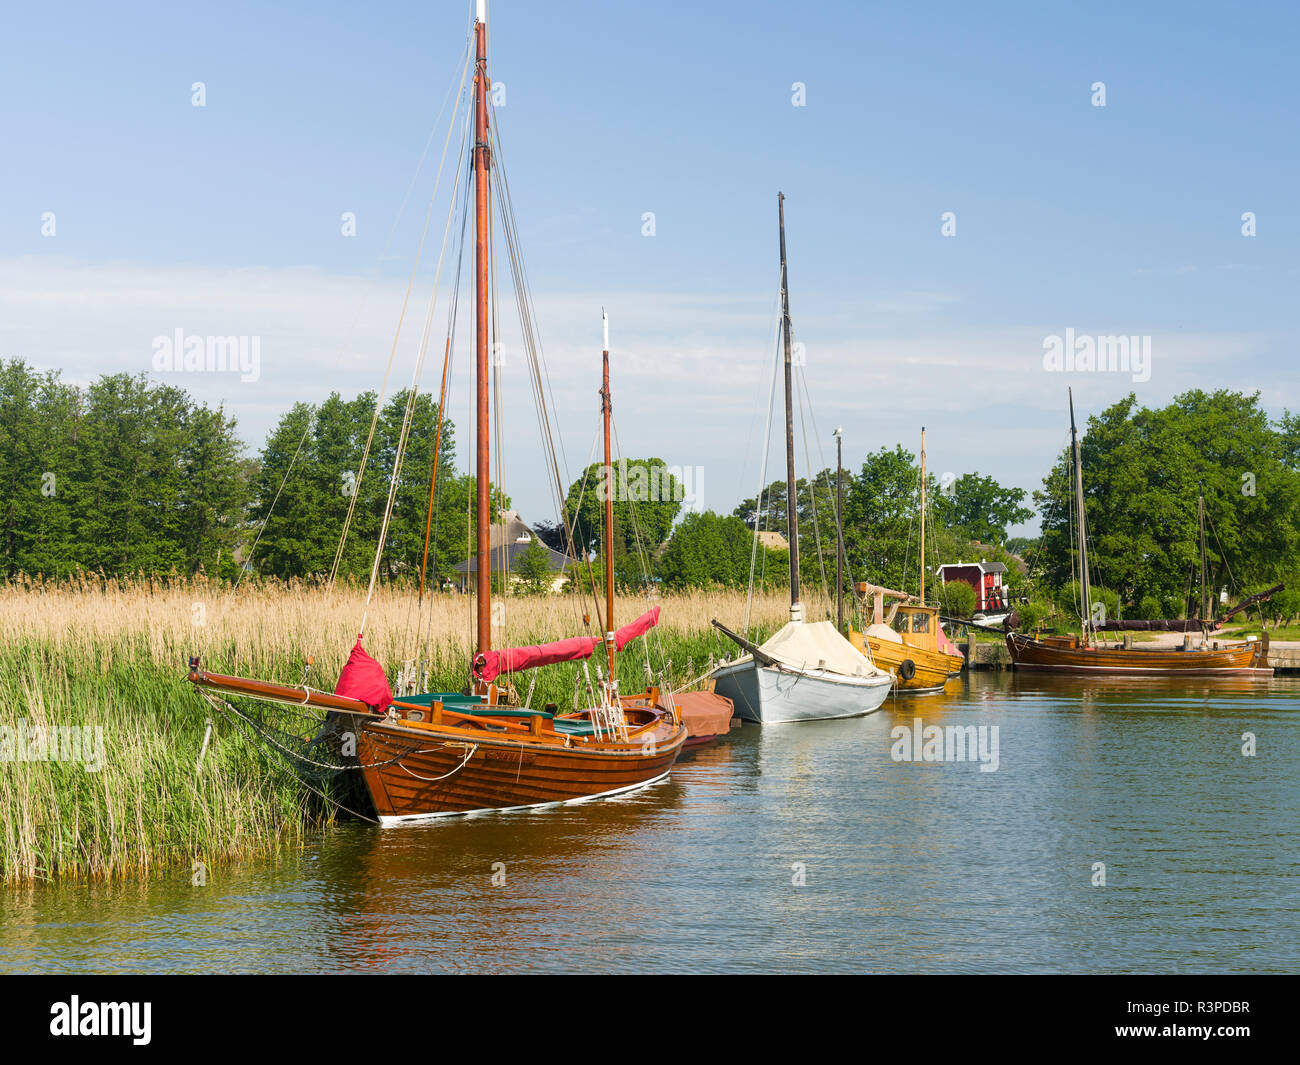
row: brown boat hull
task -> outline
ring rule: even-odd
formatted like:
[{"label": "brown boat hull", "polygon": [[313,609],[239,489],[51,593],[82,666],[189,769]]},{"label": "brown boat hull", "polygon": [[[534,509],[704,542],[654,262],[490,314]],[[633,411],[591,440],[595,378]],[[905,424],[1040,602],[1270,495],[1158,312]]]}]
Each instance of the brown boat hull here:
[{"label": "brown boat hull", "polygon": [[480,812],[514,810],[605,797],[648,785],[666,777],[682,748],[686,730],[678,726],[666,743],[568,747],[481,736],[467,737],[464,730],[437,732],[411,729],[400,722],[367,722],[359,731],[357,749],[362,775],[381,823],[394,823]]},{"label": "brown boat hull", "polygon": [[1075,640],[1037,640],[1021,634],[1009,633],[1005,640],[1016,670],[1144,676],[1240,676],[1266,678],[1274,674],[1267,661],[1268,641],[1259,641],[1217,649],[1172,650],[1168,649],[1105,648],[1082,646]]}]

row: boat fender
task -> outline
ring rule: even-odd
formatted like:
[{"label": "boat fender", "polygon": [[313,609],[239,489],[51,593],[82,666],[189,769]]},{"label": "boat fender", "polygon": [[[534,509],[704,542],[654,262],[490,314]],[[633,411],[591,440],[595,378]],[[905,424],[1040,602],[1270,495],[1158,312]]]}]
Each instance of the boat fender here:
[{"label": "boat fender", "polygon": [[901,679],[905,681],[909,681],[915,676],[916,668],[912,659],[907,659],[902,662],[898,668],[898,674]]}]

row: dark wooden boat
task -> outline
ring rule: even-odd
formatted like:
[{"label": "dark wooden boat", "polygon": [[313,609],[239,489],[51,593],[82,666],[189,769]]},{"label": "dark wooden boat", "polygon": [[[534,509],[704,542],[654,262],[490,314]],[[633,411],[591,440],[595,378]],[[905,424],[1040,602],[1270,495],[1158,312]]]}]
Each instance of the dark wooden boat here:
[{"label": "dark wooden boat", "polygon": [[[334,693],[210,673],[192,658],[189,680],[210,691],[320,708],[330,713],[327,727],[316,740],[336,748],[350,767],[358,770],[381,823],[417,821],[460,814],[520,809],[600,798],[652,784],[666,777],[688,736],[672,697],[661,698],[657,688],[628,696],[619,692],[614,657],[627,641],[643,636],[658,620],[658,607],[618,631],[614,627],[613,551],[605,550],[605,611],[600,634],[530,647],[493,650],[491,637],[490,472],[488,448],[490,417],[490,337],[488,184],[490,153],[486,95],[489,89],[486,54],[485,5],[480,1],[474,27],[476,62],[473,85],[475,228],[477,638],[467,693],[434,692],[394,699],[382,666],[362,651],[360,636]],[[595,684],[596,706],[572,714],[509,704],[510,688],[495,682],[503,674],[589,657],[602,648],[606,669]],[[612,482],[608,329],[606,323],[601,391],[607,484]],[[605,543],[613,532],[613,492],[605,498]]]},{"label": "dark wooden boat", "polygon": [[1081,673],[1090,672],[1124,675],[1164,675],[1197,676],[1229,675],[1269,677],[1274,671],[1268,664],[1268,638],[1223,647],[1157,648],[1131,648],[1085,644],[1077,636],[1036,638],[1009,632],[1005,640],[1017,670]]},{"label": "dark wooden boat", "polygon": [[1086,524],[1080,451],[1071,395],[1070,404],[1071,439],[1081,597],[1081,636],[1034,637],[1014,632],[1006,634],[1006,645],[1016,670],[1146,676],[1232,676],[1254,678],[1270,678],[1274,673],[1268,662],[1268,638],[1227,645],[1210,644],[1205,591],[1205,555],[1203,499],[1200,503],[1202,572],[1200,621],[1201,645],[1193,647],[1189,638],[1182,648],[1143,648],[1101,645],[1096,638],[1103,625],[1091,610]]}]

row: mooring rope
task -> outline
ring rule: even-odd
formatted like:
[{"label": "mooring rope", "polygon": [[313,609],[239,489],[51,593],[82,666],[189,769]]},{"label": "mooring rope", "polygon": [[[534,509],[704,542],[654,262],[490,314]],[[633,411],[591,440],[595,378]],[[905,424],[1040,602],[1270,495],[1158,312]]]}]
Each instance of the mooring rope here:
[{"label": "mooring rope", "polygon": [[478,744],[446,744],[443,749],[455,746],[467,746],[468,750],[460,765],[442,776],[431,778],[425,777],[412,771],[399,761],[398,765],[402,770],[415,779],[429,783],[438,782],[448,778],[463,769],[478,750]]}]

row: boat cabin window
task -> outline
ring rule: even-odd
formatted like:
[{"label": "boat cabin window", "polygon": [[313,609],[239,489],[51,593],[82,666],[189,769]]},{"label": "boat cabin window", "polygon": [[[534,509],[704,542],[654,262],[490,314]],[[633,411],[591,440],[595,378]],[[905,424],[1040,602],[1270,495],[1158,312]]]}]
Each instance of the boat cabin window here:
[{"label": "boat cabin window", "polygon": [[892,626],[897,633],[924,633],[929,631],[929,614],[924,612],[904,611],[900,610],[895,618]]}]

